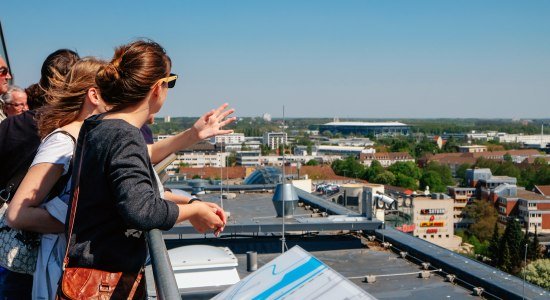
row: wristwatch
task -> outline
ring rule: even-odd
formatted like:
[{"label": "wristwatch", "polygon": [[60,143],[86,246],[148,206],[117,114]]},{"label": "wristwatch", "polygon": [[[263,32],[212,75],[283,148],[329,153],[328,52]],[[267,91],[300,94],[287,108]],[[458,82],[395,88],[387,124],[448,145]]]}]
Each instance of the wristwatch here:
[{"label": "wristwatch", "polygon": [[191,204],[196,201],[203,201],[201,199],[197,198],[192,198],[192,200],[191,198],[187,204]]}]

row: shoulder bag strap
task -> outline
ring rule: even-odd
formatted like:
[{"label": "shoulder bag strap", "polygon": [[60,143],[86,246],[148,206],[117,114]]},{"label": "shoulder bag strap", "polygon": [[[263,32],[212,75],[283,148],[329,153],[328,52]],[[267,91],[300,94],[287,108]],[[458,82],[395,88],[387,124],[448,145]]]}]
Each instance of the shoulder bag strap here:
[{"label": "shoulder bag strap", "polygon": [[68,263],[68,258],[69,250],[71,242],[72,235],[74,222],[77,206],[79,196],[79,192],[80,176],[84,153],[86,142],[87,134],[85,131],[82,141],[82,146],[80,150],[80,156],[77,169],[74,175],[74,182],[75,186],[73,188],[73,196],[71,205],[71,209],[69,218],[69,222],[67,243],[67,247],[64,259],[63,260],[63,269],[64,271]]}]

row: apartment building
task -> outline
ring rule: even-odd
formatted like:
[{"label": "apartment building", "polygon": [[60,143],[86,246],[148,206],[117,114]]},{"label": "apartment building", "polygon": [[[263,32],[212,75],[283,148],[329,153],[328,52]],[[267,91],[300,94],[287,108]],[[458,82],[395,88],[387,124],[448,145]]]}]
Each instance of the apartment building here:
[{"label": "apartment building", "polygon": [[260,164],[260,160],[261,152],[257,150],[253,150],[249,151],[237,151],[236,154],[236,161],[237,165],[242,166],[248,167],[259,166]]},{"label": "apartment building", "polygon": [[263,136],[263,144],[267,145],[268,146],[272,149],[276,149],[281,145],[286,145],[288,142],[287,134],[284,132],[265,132]]},{"label": "apartment building", "polygon": [[522,193],[518,193],[518,203],[519,217],[523,224],[530,232],[534,232],[536,226],[538,233],[550,233],[550,198],[533,192],[523,191]]},{"label": "apartment building", "polygon": [[221,144],[225,145],[232,144],[241,144],[245,142],[245,137],[244,133],[233,133],[231,134],[216,136],[210,138],[210,142],[214,144]]},{"label": "apartment building", "polygon": [[449,186],[447,188],[449,196],[454,200],[453,212],[454,228],[466,228],[473,222],[465,217],[463,211],[467,205],[472,203],[476,196],[476,188],[468,187],[454,187]]}]

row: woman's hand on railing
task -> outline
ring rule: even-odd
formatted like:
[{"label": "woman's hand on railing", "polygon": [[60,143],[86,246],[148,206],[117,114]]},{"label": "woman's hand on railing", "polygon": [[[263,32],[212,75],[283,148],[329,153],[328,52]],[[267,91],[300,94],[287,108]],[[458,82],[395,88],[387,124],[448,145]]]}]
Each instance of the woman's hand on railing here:
[{"label": "woman's hand on railing", "polygon": [[195,229],[200,233],[205,233],[209,231],[221,232],[225,226],[226,218],[225,212],[220,207],[213,203],[204,202],[196,201],[188,205],[194,210],[189,219],[190,222]]}]

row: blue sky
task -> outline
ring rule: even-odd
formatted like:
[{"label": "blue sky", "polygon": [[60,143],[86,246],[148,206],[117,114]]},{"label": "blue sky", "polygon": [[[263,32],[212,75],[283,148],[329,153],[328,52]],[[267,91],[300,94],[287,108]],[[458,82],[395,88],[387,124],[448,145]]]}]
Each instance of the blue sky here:
[{"label": "blue sky", "polygon": [[514,118],[548,118],[550,110],[550,1],[487,1],[483,0],[441,1],[212,1],[125,1],[3,1],[0,16],[8,46],[12,69],[18,85],[26,86],[38,80],[40,67],[46,55],[59,48],[76,49],[82,56],[93,55],[110,60],[114,47],[140,37],[151,38],[165,47],[174,64],[173,72],[182,75],[158,116],[196,116],[221,103],[228,102],[237,109],[237,116],[261,116],[265,111],[276,117],[281,116],[283,104],[288,117],[393,118],[451,117]]}]

